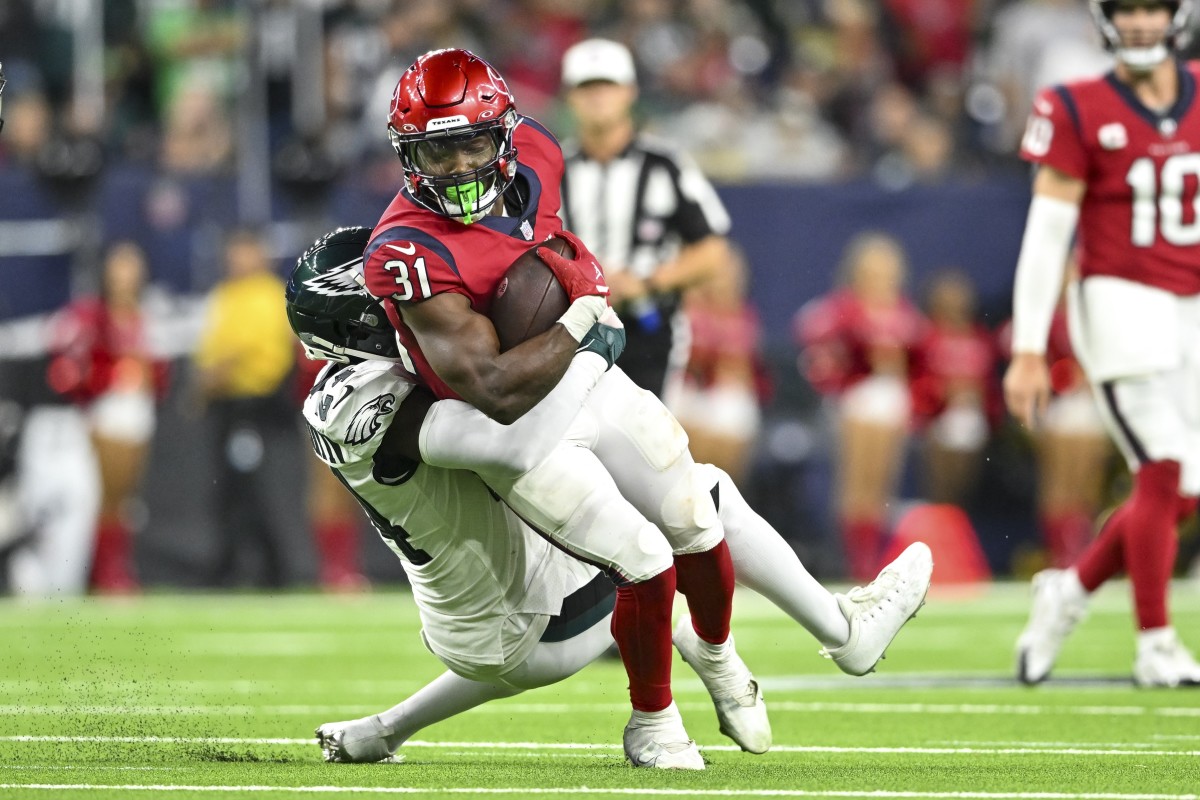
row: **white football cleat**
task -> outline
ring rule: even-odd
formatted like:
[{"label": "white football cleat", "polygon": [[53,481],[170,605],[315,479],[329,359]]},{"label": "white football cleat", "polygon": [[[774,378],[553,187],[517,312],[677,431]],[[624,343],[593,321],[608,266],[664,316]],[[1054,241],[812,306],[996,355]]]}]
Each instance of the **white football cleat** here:
[{"label": "white football cleat", "polygon": [[1133,674],[1135,684],[1142,687],[1161,687],[1172,688],[1184,686],[1200,686],[1200,664],[1180,641],[1173,628],[1167,627],[1138,635],[1138,648]]},{"label": "white football cleat", "polygon": [[658,712],[641,712],[634,710],[629,723],[624,730],[623,739],[624,750],[627,758],[634,767],[699,770],[705,769],[705,764],[694,741],[690,739],[685,730],[677,707],[673,701],[666,709]]},{"label": "white football cleat", "polygon": [[846,643],[836,647],[824,647],[819,654],[832,659],[843,672],[858,676],[872,672],[901,627],[923,607],[930,583],[933,565],[932,554],[928,546],[921,542],[915,542],[908,547],[892,562],[883,568],[875,580],[866,586],[853,588],[848,593],[835,595],[840,608],[849,623],[849,637]]},{"label": "white football cleat", "polygon": [[323,752],[325,761],[340,763],[364,763],[400,760],[394,753],[394,749],[387,742],[386,736],[389,732],[376,714],[356,720],[321,724],[315,731],[317,742]]},{"label": "white football cleat", "polygon": [[684,660],[698,674],[712,698],[719,722],[720,731],[738,744],[742,750],[756,754],[766,753],[772,742],[771,729],[761,691],[748,668],[735,650],[732,635],[722,650],[722,656],[715,656],[695,632],[689,615],[683,615],[674,629],[672,640]]},{"label": "white football cleat", "polygon": [[1047,569],[1034,574],[1032,581],[1033,599],[1029,621],[1017,640],[1017,677],[1022,683],[1033,685],[1044,681],[1049,675],[1066,639],[1087,612],[1087,597],[1081,588],[1072,587],[1069,582],[1079,580],[1067,570]]}]

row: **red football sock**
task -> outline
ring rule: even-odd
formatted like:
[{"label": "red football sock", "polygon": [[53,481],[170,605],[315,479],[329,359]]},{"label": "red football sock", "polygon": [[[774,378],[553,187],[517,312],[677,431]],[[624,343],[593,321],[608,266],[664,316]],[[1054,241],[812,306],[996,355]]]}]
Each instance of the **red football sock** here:
[{"label": "red football sock", "polygon": [[884,525],[881,520],[864,518],[854,519],[847,518],[842,520],[843,539],[850,576],[854,581],[864,583],[873,580],[878,572],[881,546],[884,535]]},{"label": "red football sock", "polygon": [[335,518],[314,522],[314,535],[320,561],[320,579],[323,586],[339,588],[346,581],[358,578],[358,528],[354,521]]},{"label": "red football sock", "polygon": [[1125,532],[1131,513],[1130,499],[1112,513],[1103,525],[1098,536],[1083,553],[1075,565],[1081,584],[1088,593],[1092,592],[1122,569],[1124,562]]},{"label": "red football sock", "polygon": [[694,630],[701,639],[711,644],[723,644],[729,637],[733,595],[735,580],[733,566],[727,542],[723,538],[714,548],[700,553],[676,555],[674,559],[678,589],[687,600]]},{"label": "red football sock", "polygon": [[1092,520],[1090,515],[1084,511],[1076,510],[1043,515],[1041,522],[1051,565],[1057,568],[1066,568],[1075,562],[1085,550],[1090,541],[1092,532]]},{"label": "red football sock", "polygon": [[1178,547],[1176,521],[1179,508],[1178,488],[1181,469],[1176,461],[1162,461],[1143,464],[1135,476],[1134,489],[1128,502],[1131,506],[1130,519],[1125,528],[1125,563],[1133,588],[1136,615],[1140,630],[1164,627],[1168,624],[1167,591]]},{"label": "red football sock", "polygon": [[139,587],[132,568],[132,536],[127,526],[118,519],[102,519],[98,525],[89,584],[99,593],[121,593],[136,592]]},{"label": "red football sock", "polygon": [[645,582],[618,586],[616,603],[611,622],[612,635],[616,642],[629,679],[629,691],[633,709],[646,712],[662,711],[672,702],[670,681],[672,656],[671,629],[671,614],[676,584],[676,570],[672,567]]}]

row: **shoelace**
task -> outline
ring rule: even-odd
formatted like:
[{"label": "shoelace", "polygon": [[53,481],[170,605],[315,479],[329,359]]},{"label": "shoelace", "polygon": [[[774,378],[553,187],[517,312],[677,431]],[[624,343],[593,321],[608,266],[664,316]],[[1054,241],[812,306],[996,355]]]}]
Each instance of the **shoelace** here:
[{"label": "shoelace", "polygon": [[871,603],[871,608],[864,614],[871,619],[875,610],[884,603],[894,603],[893,597],[900,582],[900,576],[893,571],[886,571],[866,586],[853,587],[847,594],[848,599],[857,604]]}]

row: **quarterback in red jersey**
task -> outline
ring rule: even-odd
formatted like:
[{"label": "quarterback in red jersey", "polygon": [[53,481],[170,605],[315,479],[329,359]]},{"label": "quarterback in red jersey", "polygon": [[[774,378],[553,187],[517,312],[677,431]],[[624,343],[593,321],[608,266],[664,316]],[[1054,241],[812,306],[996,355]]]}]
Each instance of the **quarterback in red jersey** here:
[{"label": "quarterback in red jersey", "polygon": [[1111,74],[1049,89],[1037,97],[1022,145],[1022,156],[1038,165],[1015,281],[1013,359],[1004,380],[1007,406],[1028,427],[1046,408],[1051,382],[1044,351],[1073,230],[1078,229],[1080,278],[1067,289],[1072,338],[1111,435],[1135,474],[1132,494],[1107,521],[1097,539],[1068,570],[1046,570],[1035,576],[1033,610],[1018,643],[1018,678],[1029,684],[1046,679],[1068,634],[1085,612],[1088,595],[1123,568],[1130,576],[1139,631],[1133,678],[1140,686],[1200,685],[1200,665],[1180,642],[1168,619],[1167,592],[1177,549],[1176,520],[1194,509],[1200,486],[1200,416],[1192,393],[1200,374],[1200,308],[1200,106],[1195,95],[1200,68],[1173,55],[1188,34],[1192,0],[1090,0],[1094,17],[1117,62]]},{"label": "quarterback in red jersey", "polygon": [[[558,383],[580,343],[608,307],[601,267],[578,239],[561,231],[576,253],[570,260],[544,248],[537,251],[566,290],[571,306],[551,329],[501,354],[488,313],[495,289],[510,264],[535,243],[556,234],[563,160],[557,140],[536,121],[519,115],[506,83],[491,65],[466,50],[433,51],[418,58],[399,80],[390,108],[389,135],[404,168],[405,183],[373,232],[364,255],[366,288],[383,301],[419,379],[439,398],[461,398],[500,422],[512,422],[531,408]],[[594,412],[571,445],[511,483],[493,487],[514,509],[571,554],[611,571],[619,585],[612,629],[629,677],[633,714],[624,736],[625,753],[635,765],[703,769],[703,760],[685,731],[671,692],[671,608],[676,587],[687,597],[693,621],[687,636],[696,641],[705,661],[699,668],[716,701],[723,728],[745,749],[760,753],[770,746],[769,724],[756,682],[734,650],[729,630],[733,585],[732,561],[702,467],[693,463],[682,431],[657,400],[637,389],[619,369],[612,369],[593,392]],[[644,528],[600,531],[603,506],[623,502],[622,496],[663,534],[646,537]],[[466,464],[487,481],[486,464]]]}]

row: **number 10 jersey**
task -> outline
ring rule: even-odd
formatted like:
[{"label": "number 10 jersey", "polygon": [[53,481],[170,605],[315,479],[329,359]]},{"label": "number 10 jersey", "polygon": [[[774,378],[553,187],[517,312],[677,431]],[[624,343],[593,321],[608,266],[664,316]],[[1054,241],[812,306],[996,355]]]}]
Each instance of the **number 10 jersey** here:
[{"label": "number 10 jersey", "polygon": [[1172,107],[1161,112],[1149,109],[1113,74],[1044,89],[1036,98],[1020,150],[1024,159],[1045,165],[1087,182],[1078,225],[1080,276],[1106,275],[1153,286],[1180,295],[1200,294],[1200,142],[1200,109],[1196,104],[1198,65],[1191,62],[1178,64],[1178,99]]}]

